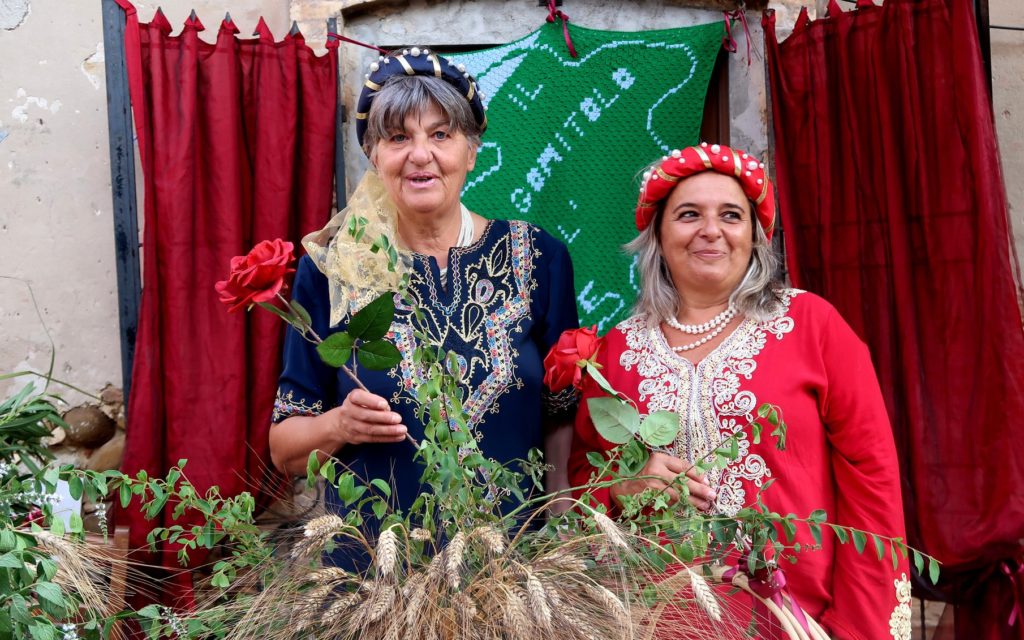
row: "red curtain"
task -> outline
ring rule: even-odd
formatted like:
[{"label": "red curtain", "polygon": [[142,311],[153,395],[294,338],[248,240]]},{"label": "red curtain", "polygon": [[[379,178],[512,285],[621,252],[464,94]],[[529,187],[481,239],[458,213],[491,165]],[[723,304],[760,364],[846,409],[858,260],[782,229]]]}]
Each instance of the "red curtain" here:
[{"label": "red curtain", "polygon": [[[141,25],[130,2],[118,0],[127,13],[126,47],[131,95],[145,183],[142,306],[132,377],[124,471],[132,475],[143,468],[152,476],[161,476],[181,458],[189,460],[184,474],[201,491],[217,484],[225,496],[248,490],[264,500],[275,483],[269,470],[267,437],[279,365],[283,324],[268,313],[229,314],[213,289],[215,282],[226,278],[230,257],[246,253],[258,241],[280,237],[294,241],[325,223],[332,205],[337,67],[336,44],[324,57],[316,57],[300,36],[288,36],[277,43],[261,19],[258,40],[238,40],[234,24],[222,23],[215,44],[202,43],[197,34],[204,28],[196,18],[187,21],[180,35],[171,37],[171,26],[159,11],[150,23]],[[147,522],[136,508],[118,515],[129,524],[132,548],[143,547],[150,528],[170,524],[170,509],[155,520]],[[191,594],[188,573],[178,573],[179,595]],[[174,550],[167,549],[160,561],[167,567],[177,566]]]},{"label": "red curtain", "polygon": [[970,0],[887,0],[881,7],[859,0],[856,9],[845,13],[831,0],[828,18],[810,22],[804,12],[790,38],[779,44],[772,14],[765,17],[780,206],[790,275],[795,284],[829,298],[869,345],[884,389],[903,465],[904,497],[911,543],[945,562],[940,596],[957,604],[957,638],[1023,638],[1024,621],[1008,624],[1019,590],[1015,581],[1024,533],[1024,453],[1018,419],[1024,418],[1024,345],[1016,270],[992,112]]}]

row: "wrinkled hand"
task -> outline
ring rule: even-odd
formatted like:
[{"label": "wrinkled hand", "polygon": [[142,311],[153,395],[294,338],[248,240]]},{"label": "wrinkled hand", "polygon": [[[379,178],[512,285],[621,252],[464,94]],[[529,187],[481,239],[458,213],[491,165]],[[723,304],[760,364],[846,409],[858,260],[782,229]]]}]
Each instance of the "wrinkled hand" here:
[{"label": "wrinkled hand", "polygon": [[356,389],[349,393],[341,405],[323,414],[325,420],[329,420],[329,428],[334,430],[343,445],[352,444],[400,442],[406,437],[407,429],[401,422],[401,415],[392,411],[384,398],[360,389]]},{"label": "wrinkled hand", "polygon": [[664,453],[654,452],[636,478],[625,480],[609,488],[611,497],[617,500],[622,496],[638,494],[649,488],[658,491],[664,490],[671,504],[679,500],[679,490],[669,486],[685,471],[690,503],[698,509],[709,510],[718,496],[710,487],[705,477],[691,464],[681,459]]}]

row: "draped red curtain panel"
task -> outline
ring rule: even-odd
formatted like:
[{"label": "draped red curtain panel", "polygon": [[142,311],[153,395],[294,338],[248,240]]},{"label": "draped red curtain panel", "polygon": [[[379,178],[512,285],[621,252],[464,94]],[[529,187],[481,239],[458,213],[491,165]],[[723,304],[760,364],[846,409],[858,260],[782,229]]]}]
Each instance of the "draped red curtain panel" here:
[{"label": "draped red curtain panel", "polygon": [[885,0],[883,7],[861,0],[854,11],[845,12],[832,0],[827,18],[812,22],[802,15],[792,36],[779,44],[772,14],[764,18],[776,145],[776,168],[790,274],[795,285],[821,294],[835,304],[870,347],[887,401],[903,463],[904,495],[910,542],[944,562],[941,593],[919,592],[957,603],[957,638],[1024,638],[1024,619],[1009,623],[1020,594],[1017,575],[1024,532],[1024,428],[1024,345],[1016,270],[992,112],[981,61],[974,14],[969,0]]},{"label": "draped red curtain panel", "polygon": [[[258,241],[280,237],[294,241],[327,221],[332,201],[337,69],[337,45],[318,58],[299,36],[288,36],[277,43],[261,19],[258,39],[239,40],[234,24],[222,23],[214,45],[199,40],[202,23],[191,18],[178,36],[159,10],[151,22],[142,25],[128,0],[118,0],[127,15],[126,42],[130,88],[144,178],[143,286],[139,334],[133,367],[124,472],[162,475],[181,458],[189,460],[184,475],[202,491],[216,484],[226,496],[250,490],[263,500],[273,485],[266,442],[279,366],[282,323],[268,313],[229,314],[213,289],[215,282],[226,278],[230,257],[245,254]],[[119,524],[129,523],[132,548],[144,546],[149,529],[171,523],[169,509],[154,521],[146,521],[136,508],[120,513]],[[190,595],[188,573],[179,574],[180,594]],[[173,550],[164,550],[163,565],[177,566]]]}]

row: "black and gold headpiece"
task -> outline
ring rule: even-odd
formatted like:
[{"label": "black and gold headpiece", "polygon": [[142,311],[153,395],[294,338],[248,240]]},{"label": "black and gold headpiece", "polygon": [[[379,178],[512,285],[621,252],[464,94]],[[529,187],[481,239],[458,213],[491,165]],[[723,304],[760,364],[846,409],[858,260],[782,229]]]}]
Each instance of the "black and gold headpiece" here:
[{"label": "black and gold headpiece", "polygon": [[389,77],[400,75],[421,75],[432,76],[442,79],[455,88],[469,103],[475,120],[482,133],[487,125],[483,97],[474,78],[466,70],[464,65],[455,63],[426,48],[412,47],[379,58],[371,64],[357,103],[356,122],[356,131],[359,144],[362,146],[367,128],[367,119],[373,99]]}]

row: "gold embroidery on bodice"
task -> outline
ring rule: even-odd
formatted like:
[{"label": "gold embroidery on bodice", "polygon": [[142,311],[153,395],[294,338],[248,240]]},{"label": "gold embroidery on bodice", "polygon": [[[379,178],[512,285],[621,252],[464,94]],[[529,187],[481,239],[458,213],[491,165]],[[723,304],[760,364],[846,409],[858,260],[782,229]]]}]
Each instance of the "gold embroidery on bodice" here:
[{"label": "gold embroidery on bodice", "polygon": [[[647,413],[666,410],[679,414],[680,428],[676,441],[666,452],[694,463],[709,456],[724,439],[742,430],[756,415],[758,400],[752,391],[742,389],[742,383],[751,379],[757,368],[756,356],[763,350],[770,336],[780,341],[794,328],[793,320],[787,315],[791,300],[802,291],[794,289],[781,290],[782,304],[776,316],[762,322],[746,319],[717,347],[696,365],[673,352],[659,327],[650,328],[637,316],[632,317],[617,325],[625,336],[626,346],[618,362],[627,372],[635,368],[642,380],[638,387],[638,401],[646,404]],[[746,505],[747,497],[742,483],[745,479],[758,488],[772,475],[762,456],[750,452],[749,432],[738,435],[739,457],[725,468],[709,471],[708,479],[718,495],[713,511],[733,515]]]}]

